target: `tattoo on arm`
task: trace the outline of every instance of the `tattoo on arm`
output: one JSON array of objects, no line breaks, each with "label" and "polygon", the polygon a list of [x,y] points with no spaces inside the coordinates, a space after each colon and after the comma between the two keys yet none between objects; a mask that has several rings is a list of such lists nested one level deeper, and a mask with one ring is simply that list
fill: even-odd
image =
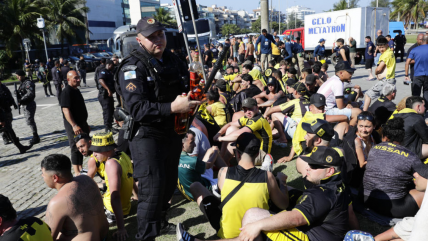
[{"label": "tattoo on arm", "polygon": [[219,170],[218,175],[218,179],[220,179],[222,174],[224,170],[224,167],[223,167]]}]

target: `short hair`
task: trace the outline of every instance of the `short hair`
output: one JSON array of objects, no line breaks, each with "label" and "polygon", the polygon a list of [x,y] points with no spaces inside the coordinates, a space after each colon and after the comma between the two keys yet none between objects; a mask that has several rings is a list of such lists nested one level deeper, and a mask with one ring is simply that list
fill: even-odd
[{"label": "short hair", "polygon": [[390,142],[394,142],[395,141],[401,143],[403,140],[405,135],[404,124],[404,120],[400,117],[396,117],[394,118],[389,120],[383,125],[382,126],[382,134],[383,136],[388,138]]},{"label": "short hair", "polygon": [[242,67],[245,68],[251,71],[253,68],[250,64],[247,64]]},{"label": "short hair", "polygon": [[395,92],[396,90],[396,86],[393,84],[391,84],[387,83],[382,89],[382,95],[387,96]]},{"label": "short hair", "polygon": [[312,67],[313,72],[319,74],[321,72],[321,68],[322,66],[317,64]]},{"label": "short hair", "polygon": [[243,74],[241,77],[241,79],[245,80],[243,81],[249,81],[252,85],[253,80],[253,77],[249,74]]},{"label": "short hair", "polygon": [[285,60],[281,60],[279,64],[280,66],[287,65],[287,62]]},{"label": "short hair", "polygon": [[369,36],[364,37],[368,39],[371,40],[371,37]]},{"label": "short hair", "polygon": [[208,92],[207,95],[207,99],[212,101],[217,102],[219,101],[220,96],[218,92],[214,91],[212,91],[212,90]]},{"label": "short hair", "polygon": [[60,64],[60,63],[57,59],[55,62],[55,65]]},{"label": "short hair", "polygon": [[262,33],[267,33],[267,30],[266,29],[262,29]]},{"label": "short hair", "polygon": [[234,67],[233,66],[229,66],[225,69],[227,70],[228,69],[232,69],[233,71]]},{"label": "short hair", "polygon": [[13,207],[8,197],[4,196],[5,195],[0,194],[0,216],[2,219],[3,224],[5,222],[13,221],[17,218],[17,214],[15,209]]},{"label": "short hair", "polygon": [[388,45],[388,42],[386,38],[384,37],[379,37],[377,40],[377,44],[375,45],[380,46],[384,46]]},{"label": "short hair", "polygon": [[280,41],[278,43],[279,47],[280,46],[284,45],[284,42]]},{"label": "short hair", "polygon": [[344,39],[342,38],[340,38],[335,41],[338,42],[339,42],[343,44],[344,43]]},{"label": "short hair", "polygon": [[269,63],[270,65],[275,66],[276,65],[276,61],[274,60],[270,60]]},{"label": "short hair", "polygon": [[418,96],[411,96],[407,98],[406,103],[406,108],[408,108],[412,109],[415,104],[419,103],[423,103],[424,99],[422,97]]},{"label": "short hair", "polygon": [[229,57],[228,60],[234,60],[234,58],[233,57]]},{"label": "short hair", "polygon": [[391,38],[391,35],[387,35],[384,37],[388,38]]},{"label": "short hair", "polygon": [[99,61],[103,64],[107,63],[106,62],[106,59],[104,58],[103,58]]},{"label": "short hair", "polygon": [[68,60],[64,60],[63,64],[64,62],[64,65],[66,65],[68,64]]},{"label": "short hair", "polygon": [[190,134],[194,136],[195,138],[196,136],[195,132],[189,129],[186,134],[184,138],[185,139],[189,138],[188,137],[188,134]]},{"label": "short hair", "polygon": [[312,69],[310,68],[303,68],[302,72],[309,73],[307,74],[312,74]]},{"label": "short hair", "polygon": [[52,171],[56,173],[58,175],[62,177],[69,176],[71,176],[71,167],[72,167],[70,159],[66,156],[62,154],[52,154],[47,156],[42,160],[41,164],[41,168],[44,168],[46,172],[47,171]]},{"label": "short hair", "polygon": [[273,70],[272,73],[273,76],[281,80],[282,80],[282,72],[278,70]]}]

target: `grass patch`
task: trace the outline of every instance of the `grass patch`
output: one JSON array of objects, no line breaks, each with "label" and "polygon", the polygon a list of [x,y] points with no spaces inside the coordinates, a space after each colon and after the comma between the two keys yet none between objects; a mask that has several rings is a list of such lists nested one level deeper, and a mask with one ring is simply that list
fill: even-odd
[{"label": "grass patch", "polygon": [[413,44],[417,42],[417,35],[406,35],[407,43],[411,43]]},{"label": "grass patch", "polygon": [[54,140],[54,142],[58,142],[67,141],[68,140],[68,136],[63,136],[65,137],[61,137]]},{"label": "grass patch", "polygon": [[[169,222],[176,224],[179,222],[183,224],[188,230],[190,234],[195,235],[197,238],[213,240],[218,238],[215,231],[210,225],[199,209],[196,202],[190,202],[186,200],[180,195],[174,195],[172,199],[172,206],[168,213]],[[301,175],[296,170],[295,160],[285,164],[275,164],[273,173],[282,172],[288,176],[287,183],[291,186],[299,189],[303,189],[303,184]],[[372,234],[374,236],[389,229],[389,227],[383,227],[369,220],[363,216],[357,213],[357,217],[360,225],[360,229]],[[136,216],[137,202],[135,201],[132,203],[131,214],[125,221],[125,225],[130,238],[128,239],[133,240],[137,232],[137,220]],[[271,153],[275,160],[289,154],[290,148],[283,148],[273,145]],[[156,241],[176,241],[176,235],[164,235],[156,238]],[[110,228],[107,240],[113,240],[112,235],[117,229],[116,225]]]}]

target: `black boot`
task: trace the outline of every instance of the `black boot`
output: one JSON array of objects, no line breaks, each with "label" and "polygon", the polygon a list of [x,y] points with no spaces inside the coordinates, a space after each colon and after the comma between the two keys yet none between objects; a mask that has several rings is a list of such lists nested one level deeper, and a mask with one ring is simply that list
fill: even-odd
[{"label": "black boot", "polygon": [[33,145],[39,143],[40,143],[40,138],[37,132],[35,132],[33,133],[33,137],[30,141],[30,144]]},{"label": "black boot", "polygon": [[171,235],[176,234],[176,225],[173,224],[168,222],[167,217],[166,218],[167,213],[166,211],[162,211],[161,216],[161,226],[160,235],[164,235],[166,234]]},{"label": "black boot", "polygon": [[13,143],[6,135],[3,135],[3,139],[4,145],[7,145]]},{"label": "black boot", "polygon": [[20,143],[18,138],[16,138],[14,143],[17,148],[19,149],[20,153],[20,154],[24,154],[27,151],[32,147],[32,144],[29,145],[31,146],[24,146]]}]

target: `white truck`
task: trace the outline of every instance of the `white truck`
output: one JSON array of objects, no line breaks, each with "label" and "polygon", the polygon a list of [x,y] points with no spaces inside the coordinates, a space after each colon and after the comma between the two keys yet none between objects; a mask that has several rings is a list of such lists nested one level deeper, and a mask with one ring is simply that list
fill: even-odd
[{"label": "white truck", "polygon": [[[383,35],[386,36],[389,31],[389,18],[390,8],[383,8],[363,7],[337,11],[320,13],[318,14],[306,15],[304,21],[305,27],[298,29],[301,31],[286,30],[285,35],[291,35],[292,40],[300,36],[307,57],[312,58],[315,47],[319,44],[319,40],[323,37],[326,41],[325,44],[326,54],[330,55],[332,53],[333,45],[338,38],[343,38],[347,46],[349,43],[349,38],[353,37],[357,44],[357,52],[356,63],[359,63],[364,55],[365,47],[366,49],[365,37],[369,35],[374,43],[377,36],[376,31],[380,29],[383,31]],[[334,63],[334,58],[331,59]]]}]

